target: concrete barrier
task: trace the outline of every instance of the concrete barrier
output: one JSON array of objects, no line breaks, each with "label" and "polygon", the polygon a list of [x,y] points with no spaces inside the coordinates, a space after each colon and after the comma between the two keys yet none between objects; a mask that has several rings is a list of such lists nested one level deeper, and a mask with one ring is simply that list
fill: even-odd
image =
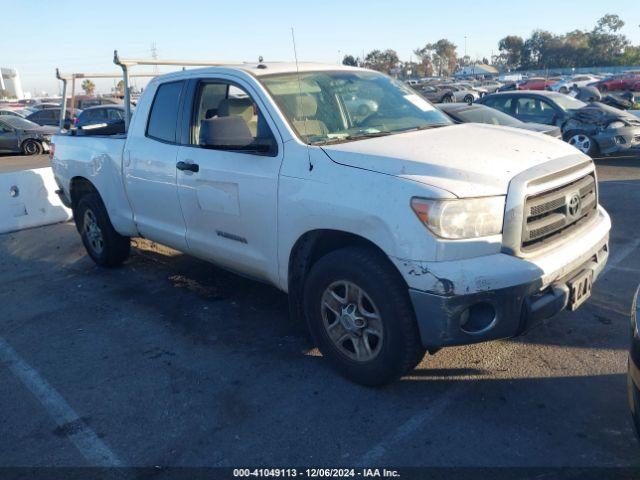
[{"label": "concrete barrier", "polygon": [[55,192],[57,187],[51,167],[28,170],[23,170],[0,174],[0,233],[4,233],[34,227],[67,221],[72,217],[71,211],[63,205]]}]

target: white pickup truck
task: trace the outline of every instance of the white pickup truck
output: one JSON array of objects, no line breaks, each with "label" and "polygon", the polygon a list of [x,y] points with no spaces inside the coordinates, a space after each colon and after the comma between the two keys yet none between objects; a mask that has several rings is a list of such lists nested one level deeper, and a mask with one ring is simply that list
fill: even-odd
[{"label": "white pickup truck", "polygon": [[125,136],[54,136],[51,157],[62,200],[73,209],[76,225],[89,255],[101,266],[119,266],[128,257],[131,237],[144,237],[273,285],[289,294],[291,314],[306,321],[319,350],[338,371],[355,381],[369,385],[388,383],[413,369],[425,355],[443,347],[517,336],[564,309],[576,309],[591,293],[592,284],[607,262],[610,218],[598,202],[598,186],[593,161],[569,145],[545,135],[515,129],[476,124],[454,125],[427,101],[406,86],[382,74],[368,70],[333,65],[264,63],[253,65],[191,69],[154,78],[142,94]]}]

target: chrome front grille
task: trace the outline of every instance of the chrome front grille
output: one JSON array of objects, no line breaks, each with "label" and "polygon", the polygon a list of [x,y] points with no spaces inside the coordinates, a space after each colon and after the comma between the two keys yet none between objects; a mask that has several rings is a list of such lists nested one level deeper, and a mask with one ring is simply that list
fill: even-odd
[{"label": "chrome front grille", "polygon": [[560,236],[580,226],[597,213],[597,190],[595,176],[591,173],[572,182],[562,185],[551,190],[528,196],[525,201],[521,242],[521,251],[527,251],[534,250],[553,241]]}]

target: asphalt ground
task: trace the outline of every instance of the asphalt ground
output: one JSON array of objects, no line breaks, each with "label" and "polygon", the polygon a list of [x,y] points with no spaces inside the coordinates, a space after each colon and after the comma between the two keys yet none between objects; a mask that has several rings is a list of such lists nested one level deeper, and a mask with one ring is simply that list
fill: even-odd
[{"label": "asphalt ground", "polygon": [[51,165],[48,154],[30,156],[7,154],[0,154],[0,173],[7,173],[22,170],[50,167]]},{"label": "asphalt ground", "polygon": [[373,389],[352,384],[331,371],[309,341],[303,323],[288,316],[286,296],[275,289],[226,272],[204,262],[139,239],[130,260],[121,269],[101,270],[87,257],[72,222],[0,235],[0,467],[77,466],[332,466],[601,467],[640,466],[640,447],[633,435],[626,397],[626,365],[631,297],[640,279],[640,157],[597,159],[601,201],[613,218],[610,261],[590,300],[576,313],[563,313],[521,338],[446,349],[426,358],[412,374],[385,388]]}]

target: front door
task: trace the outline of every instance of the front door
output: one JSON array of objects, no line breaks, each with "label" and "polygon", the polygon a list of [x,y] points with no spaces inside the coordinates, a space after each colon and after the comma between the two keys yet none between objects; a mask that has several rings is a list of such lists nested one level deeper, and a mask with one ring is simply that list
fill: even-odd
[{"label": "front door", "polygon": [[178,150],[177,137],[177,128],[184,81],[174,81],[159,85],[153,97],[153,105],[139,105],[140,111],[150,111],[148,119],[138,119],[129,133],[123,160],[126,191],[134,214],[134,219],[140,234],[150,239],[182,251],[186,251],[185,228],[177,193],[176,176],[176,166]]},{"label": "front door", "polygon": [[1,121],[0,122],[0,151],[7,152],[15,152],[19,148],[17,135],[14,129],[10,126]]},{"label": "front door", "polygon": [[[252,94],[249,87],[221,78],[200,80],[195,88],[196,99],[193,104],[188,145],[180,147],[178,154],[178,191],[186,226],[186,234],[189,251],[198,257],[205,258],[242,273],[266,280],[277,280],[276,222],[278,177],[283,155],[283,148],[278,134],[262,103]],[[223,130],[225,140],[215,140]]]}]

